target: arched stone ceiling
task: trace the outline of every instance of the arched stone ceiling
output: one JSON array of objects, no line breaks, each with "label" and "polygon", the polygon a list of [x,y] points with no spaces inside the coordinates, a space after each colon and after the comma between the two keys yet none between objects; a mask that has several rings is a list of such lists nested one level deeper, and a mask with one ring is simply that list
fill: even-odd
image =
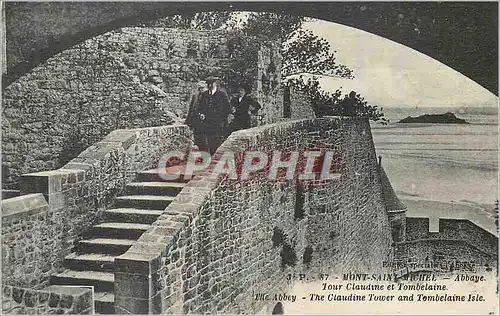
[{"label": "arched stone ceiling", "polygon": [[436,59],[467,76],[498,96],[498,2],[284,2],[93,2],[5,2],[5,11],[7,72],[4,76],[4,86],[8,84],[54,54],[86,39],[120,27],[130,25],[140,20],[149,20],[185,12],[221,10],[282,12],[292,14],[298,14],[355,27],[403,44]]}]

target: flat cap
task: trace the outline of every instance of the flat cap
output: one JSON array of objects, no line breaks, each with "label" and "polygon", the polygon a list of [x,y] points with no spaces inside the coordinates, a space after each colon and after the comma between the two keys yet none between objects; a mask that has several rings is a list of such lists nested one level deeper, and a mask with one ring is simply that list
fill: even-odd
[{"label": "flat cap", "polygon": [[211,76],[207,78],[204,80],[208,83],[212,82],[220,80],[219,79],[219,77]]}]

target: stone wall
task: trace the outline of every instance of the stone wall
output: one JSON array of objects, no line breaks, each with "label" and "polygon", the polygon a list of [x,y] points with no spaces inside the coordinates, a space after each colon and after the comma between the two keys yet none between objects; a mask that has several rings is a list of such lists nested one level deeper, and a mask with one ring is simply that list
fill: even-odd
[{"label": "stone wall", "polygon": [[469,272],[476,271],[474,272],[485,271],[487,268],[492,269],[496,269],[498,260],[497,257],[489,253],[486,253],[480,249],[473,246],[466,241],[460,240],[428,239],[430,240],[420,240],[398,243],[395,249],[395,256],[402,262],[409,263],[410,267],[412,263],[417,264],[417,268],[425,264],[434,264],[436,268],[429,268],[426,270],[437,270]]},{"label": "stone wall", "polygon": [[182,118],[186,116],[192,94],[197,91],[196,85],[199,80],[203,80],[210,75],[221,75],[222,71],[229,67],[229,56],[226,33],[189,30],[158,28],[132,27],[119,29],[94,38],[90,41],[98,49],[104,51],[123,63],[138,82],[151,87],[155,87],[161,92],[165,99],[164,106]]},{"label": "stone wall", "polygon": [[[368,120],[353,119],[344,121],[336,127],[325,127],[328,139],[323,146],[336,151],[340,153],[342,177],[337,185],[311,188],[305,196],[305,214],[307,214],[307,243],[313,247],[311,266],[315,267],[318,272],[322,272],[329,268],[329,272],[339,273],[347,271],[364,273],[368,271],[379,273],[383,271],[382,264],[383,260],[390,260],[392,255],[389,250],[392,241],[390,225],[384,202],[374,145]],[[317,133],[312,133],[313,144],[321,141],[323,132]]]},{"label": "stone wall", "polygon": [[92,288],[77,287],[51,286],[42,291],[22,288],[4,285],[2,293],[2,314],[93,314],[93,310]]},{"label": "stone wall", "polygon": [[219,149],[216,156],[226,153],[256,150],[269,152],[273,150],[328,149],[338,152],[341,178],[330,185],[319,187],[302,186],[292,181],[271,181],[262,174],[245,182],[232,181],[224,177],[213,178],[203,173],[191,180],[153,225],[128,252],[115,259],[115,307],[117,313],[257,313],[265,303],[253,300],[252,293],[274,293],[287,288],[288,282],[285,278],[287,273],[312,271],[339,272],[343,269],[354,271],[380,271],[384,260],[390,259],[390,230],[383,202],[375,154],[368,121],[361,119],[324,118],[273,124],[233,133]]},{"label": "stone wall", "polygon": [[[407,217],[406,234],[406,242],[396,242],[395,255],[401,262],[417,262],[420,264],[428,262],[443,262],[445,267],[449,267],[452,262],[456,267],[456,262],[470,263],[474,268],[465,268],[477,271],[496,267],[498,260],[498,238],[494,235],[471,222],[471,221],[463,219],[445,219],[418,217]],[[430,221],[436,221],[431,226],[434,226],[430,229]]]},{"label": "stone wall", "polygon": [[100,140],[113,129],[169,125],[175,120],[162,107],[161,101],[163,97],[156,91],[137,82],[125,65],[105,51],[98,50],[95,42],[86,41],[53,57],[6,88],[3,95],[2,136],[3,188],[16,188],[18,179],[21,174],[58,168],[76,156],[88,146]]},{"label": "stone wall", "polygon": [[[283,91],[281,88],[281,62],[282,64],[280,49],[277,43],[267,42],[262,45],[258,55],[258,65],[256,79],[254,83],[254,89],[256,97],[262,107],[260,111],[262,116],[254,126],[273,123],[279,121],[283,116]],[[305,115],[299,118],[307,118]]]},{"label": "stone wall", "polygon": [[[186,29],[177,29],[154,27],[127,27],[93,38],[91,42],[96,44],[98,49],[105,51],[122,62],[142,84],[154,87],[163,92],[165,107],[180,117],[186,117],[192,94],[197,91],[196,83],[210,76],[217,76],[221,78],[221,86],[230,96],[235,93],[236,88],[231,71],[238,71],[248,76],[249,84],[255,98],[263,105],[262,113],[265,117],[262,121],[266,123],[273,122],[282,116],[282,102],[279,87],[281,80],[281,57],[277,43],[269,42],[258,42],[251,39],[242,37],[239,33],[220,30],[214,31]],[[254,61],[249,60],[243,65],[237,60],[240,52],[247,48],[254,56],[248,56]],[[250,50],[249,45],[255,46],[255,50]]]},{"label": "stone wall", "polygon": [[[159,126],[173,123],[186,115],[191,96],[196,90],[196,82],[210,75],[223,76],[223,85],[230,95],[234,88],[224,81],[237,60],[238,48],[234,41],[239,35],[216,31],[202,31],[136,27],[120,29],[103,34],[79,44],[52,57],[7,87],[3,94],[2,139],[2,169],[4,189],[17,189],[20,174],[59,168],[92,144],[100,140],[111,131],[117,129]],[[243,66],[252,79],[255,97],[261,103],[264,116],[257,124],[273,122],[282,116],[282,98],[278,87],[280,82],[281,58],[277,44],[261,42],[253,54],[254,64]]]},{"label": "stone wall", "polygon": [[2,201],[2,265],[3,284],[7,284],[32,288],[41,288],[46,285],[52,268],[61,259],[53,250],[63,247],[60,243],[62,239],[58,238],[57,226],[50,224],[63,220],[54,216],[49,216],[49,207],[42,194],[38,193],[7,199]]},{"label": "stone wall", "polygon": [[423,217],[407,217],[406,234],[406,240],[410,241],[415,240],[437,239],[444,240],[450,240],[465,241],[469,244],[486,253],[498,256],[498,237],[491,233],[485,230],[468,220],[460,219],[450,219],[446,218],[434,219],[439,221],[439,232],[429,232],[429,220],[434,220]]},{"label": "stone wall", "polygon": [[91,146],[61,169],[21,175],[20,184],[22,196],[2,201],[3,271],[4,284],[26,287],[40,288],[47,284],[50,275],[60,271],[63,258],[70,253],[75,240],[97,222],[102,211],[113,204],[114,199],[135,176],[136,172],[156,167],[162,155],[171,150],[187,150],[191,144],[189,129],[184,125],[125,130],[118,130],[111,133],[101,141]]},{"label": "stone wall", "polygon": [[315,118],[316,116],[312,108],[311,103],[308,96],[304,94],[290,86],[285,86],[284,89],[284,117],[294,119],[311,118]]}]

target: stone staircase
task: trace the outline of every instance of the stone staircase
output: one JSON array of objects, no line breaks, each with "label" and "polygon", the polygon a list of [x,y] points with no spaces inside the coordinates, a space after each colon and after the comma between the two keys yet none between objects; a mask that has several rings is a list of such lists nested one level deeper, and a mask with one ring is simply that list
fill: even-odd
[{"label": "stone staircase", "polygon": [[[65,257],[63,264],[65,270],[61,273],[51,276],[50,285],[71,285],[94,286],[95,313],[114,314],[114,258],[126,252],[162,213],[165,208],[171,203],[187,182],[182,175],[178,180],[166,181],[159,176],[156,169],[138,172],[135,181],[126,185],[126,195],[117,197],[113,209],[104,210],[102,222],[94,226],[88,231],[83,234],[83,239],[74,244],[74,252]],[[183,166],[170,167],[178,168]]]}]

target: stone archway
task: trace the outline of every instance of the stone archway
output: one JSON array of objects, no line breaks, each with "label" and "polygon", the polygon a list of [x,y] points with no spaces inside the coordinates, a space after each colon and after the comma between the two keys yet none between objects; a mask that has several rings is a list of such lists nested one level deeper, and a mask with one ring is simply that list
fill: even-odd
[{"label": "stone archway", "polygon": [[221,2],[192,3],[170,2],[130,2],[102,3],[80,2],[76,3],[62,2],[17,3],[9,2],[5,4],[7,51],[7,72],[4,76],[4,84],[8,84],[51,56],[87,39],[117,28],[130,25],[139,20],[143,21],[184,12],[217,11],[263,11],[304,15],[361,29],[400,43],[430,56],[467,76],[492,92],[498,95],[498,6],[497,2],[465,3],[429,2],[425,3],[358,3],[326,2],[322,3],[300,2],[283,3]]}]

